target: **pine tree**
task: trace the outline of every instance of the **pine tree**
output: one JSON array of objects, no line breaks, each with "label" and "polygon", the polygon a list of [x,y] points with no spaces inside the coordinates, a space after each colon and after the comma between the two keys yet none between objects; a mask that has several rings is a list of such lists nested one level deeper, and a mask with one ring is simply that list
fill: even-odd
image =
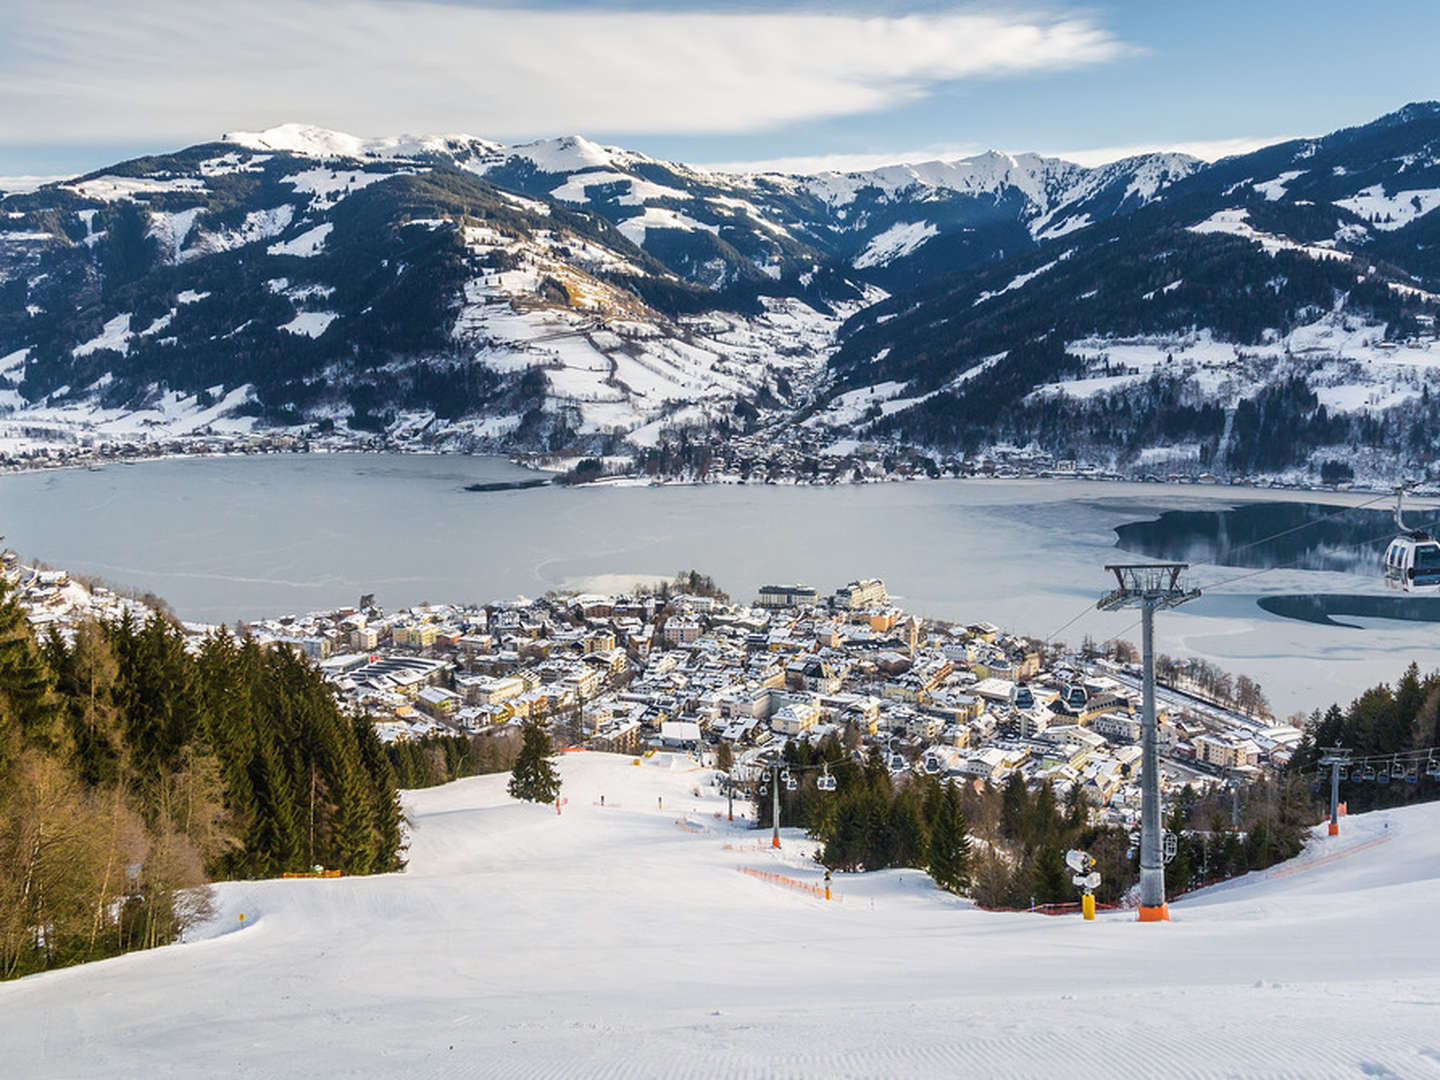
[{"label": "pine tree", "polygon": [[561,786],[561,781],[550,758],[552,750],[549,734],[539,721],[531,720],[526,723],[523,730],[523,745],[515,764],[507,790],[512,797],[532,802],[547,803],[557,799]]},{"label": "pine tree", "polygon": [[947,785],[939,798],[935,800],[930,832],[929,857],[929,873],[940,887],[952,892],[959,892],[968,885],[970,866],[969,840],[966,821],[960,802],[958,790],[952,785]]}]

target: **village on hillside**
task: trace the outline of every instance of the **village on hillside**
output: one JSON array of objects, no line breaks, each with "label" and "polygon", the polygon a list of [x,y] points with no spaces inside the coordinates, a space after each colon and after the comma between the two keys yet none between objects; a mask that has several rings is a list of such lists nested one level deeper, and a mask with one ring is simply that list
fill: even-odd
[{"label": "village on hillside", "polygon": [[[368,716],[387,742],[439,734],[496,735],[534,718],[548,722],[559,744],[630,753],[663,748],[714,758],[723,743],[742,777],[789,740],[816,744],[834,735],[854,753],[878,748],[894,773],[918,771],[960,782],[1048,781],[1062,794],[1078,784],[1104,820],[1129,824],[1138,816],[1141,724],[1139,668],[1127,643],[1079,652],[1002,632],[986,621],[963,625],[920,618],[895,606],[880,579],[856,579],[827,594],[805,584],[765,585],[750,604],[734,604],[707,578],[690,572],[663,586],[616,595],[568,593],[480,605],[426,604],[387,613],[368,595],[352,607],[262,620],[242,628],[268,647],[293,649],[320,667],[345,705]],[[1241,678],[1242,694],[1222,702],[1184,661],[1163,665],[1156,732],[1167,786],[1249,779],[1285,764],[1302,736],[1298,727],[1273,723],[1257,687]],[[153,604],[72,579],[63,571],[27,567],[6,551],[3,572],[38,633],[61,632],[86,619],[145,618]],[[184,623],[196,646],[213,627]]]}]

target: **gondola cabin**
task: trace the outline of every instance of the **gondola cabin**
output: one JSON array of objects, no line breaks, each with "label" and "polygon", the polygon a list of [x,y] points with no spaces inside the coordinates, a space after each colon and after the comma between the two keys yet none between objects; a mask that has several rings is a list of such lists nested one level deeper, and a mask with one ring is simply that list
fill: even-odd
[{"label": "gondola cabin", "polygon": [[1440,543],[1423,532],[1396,537],[1388,547],[1384,559],[1384,573],[1386,586],[1407,592],[1428,591],[1440,591]]}]

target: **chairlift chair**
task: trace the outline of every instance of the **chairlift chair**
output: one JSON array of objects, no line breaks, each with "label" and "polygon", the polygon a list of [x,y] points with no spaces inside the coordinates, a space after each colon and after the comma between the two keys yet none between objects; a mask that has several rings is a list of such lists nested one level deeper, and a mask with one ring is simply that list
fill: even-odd
[{"label": "chairlift chair", "polygon": [[785,780],[785,789],[788,791],[796,791],[798,787],[797,781],[792,777],[787,777]]},{"label": "chairlift chair", "polygon": [[1366,765],[1361,772],[1361,779],[1365,781],[1372,781],[1376,779],[1376,770],[1374,766]]},{"label": "chairlift chair", "polygon": [[1397,758],[1392,764],[1391,775],[1396,778],[1404,777],[1406,773],[1406,767],[1404,763]]},{"label": "chairlift chair", "polygon": [[817,779],[817,786],[819,790],[826,791],[835,791],[837,787],[836,777],[826,773]]},{"label": "chairlift chair", "polygon": [[1419,775],[1419,771],[1418,766],[1411,766],[1406,773],[1405,778],[1407,783],[1414,784],[1418,783]]},{"label": "chairlift chair", "polygon": [[905,758],[900,754],[896,753],[891,755],[889,762],[889,768],[893,771],[900,771],[905,769],[906,765]]},{"label": "chairlift chair", "polygon": [[1440,780],[1440,760],[1431,759],[1426,768],[1426,775],[1432,779]]},{"label": "chairlift chair", "polygon": [[1339,779],[1344,780],[1348,779],[1348,766],[1340,765],[1338,773]]},{"label": "chairlift chair", "polygon": [[1388,768],[1382,765],[1377,769],[1377,773],[1375,779],[1377,783],[1386,784],[1390,783],[1390,772]]}]

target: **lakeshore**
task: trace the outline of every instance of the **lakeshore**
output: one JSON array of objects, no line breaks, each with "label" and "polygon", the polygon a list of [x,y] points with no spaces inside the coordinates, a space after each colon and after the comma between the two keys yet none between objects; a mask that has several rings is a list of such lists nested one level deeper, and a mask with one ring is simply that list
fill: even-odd
[{"label": "lakeshore", "polygon": [[[1108,582],[1104,564],[1135,559],[1117,549],[1115,527],[1180,508],[1219,509],[1243,503],[1315,501],[1309,492],[1037,479],[952,479],[828,486],[726,485],[596,488],[548,486],[521,491],[466,493],[468,483],[532,480],[536,473],[502,459],[456,455],[279,453],[152,462],[136,468],[52,471],[0,477],[0,533],[25,557],[165,597],[184,619],[215,623],[351,604],[367,592],[392,610],[429,600],[467,603],[561,589],[596,574],[672,574],[682,567],[701,566],[734,595],[748,595],[772,579],[844,581],[861,572],[882,576],[913,613],[959,621],[987,619],[1007,630],[1044,638],[1075,618],[1057,637],[1072,642],[1135,634],[1127,617],[1090,610]],[[1285,619],[1260,609],[1255,600],[1269,594],[1380,592],[1377,581],[1352,573],[1279,569],[1226,586],[1234,568],[1196,563],[1192,575],[1205,596],[1157,622],[1157,641],[1164,652],[1197,655],[1263,683],[1280,714],[1348,699],[1365,686],[1394,677],[1397,663],[1429,656],[1433,631],[1423,624],[1363,618],[1364,632]],[[1326,492],[1324,502],[1353,505],[1375,496]]]}]

